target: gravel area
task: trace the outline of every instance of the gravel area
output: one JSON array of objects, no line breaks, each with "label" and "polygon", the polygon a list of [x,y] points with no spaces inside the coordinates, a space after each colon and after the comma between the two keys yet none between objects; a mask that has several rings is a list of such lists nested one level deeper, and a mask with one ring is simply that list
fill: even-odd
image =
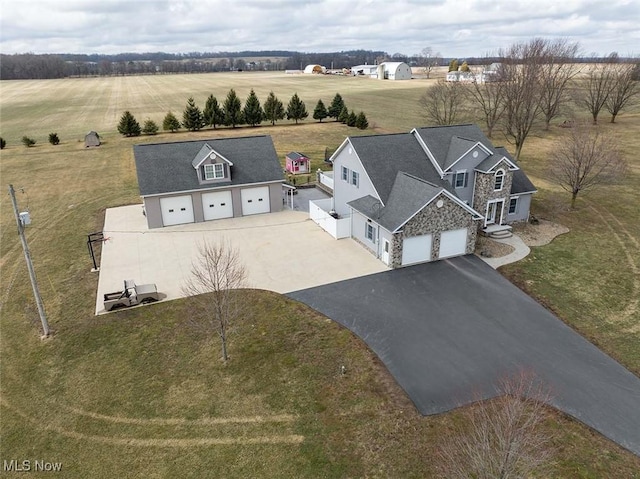
[{"label": "gravel area", "polygon": [[[561,234],[569,232],[568,228],[559,224],[544,220],[539,220],[539,224],[535,225],[528,223],[515,224],[513,228],[513,233],[521,238],[524,243],[529,247],[549,244],[553,239]],[[476,244],[476,254],[487,257],[494,258],[502,257],[512,253],[514,250],[513,246],[495,241],[479,234]]]}]

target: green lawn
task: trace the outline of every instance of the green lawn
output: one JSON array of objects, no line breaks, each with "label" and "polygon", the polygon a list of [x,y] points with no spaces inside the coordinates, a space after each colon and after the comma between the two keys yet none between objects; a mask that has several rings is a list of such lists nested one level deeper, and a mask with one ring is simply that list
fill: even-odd
[{"label": "green lawn", "polygon": [[[139,201],[131,146],[136,143],[228,135],[271,134],[281,160],[290,149],[304,151],[321,167],[325,148],[336,148],[347,135],[404,130],[425,124],[415,103],[429,81],[382,82],[369,79],[275,74],[230,74],[79,79],[0,83],[1,135],[10,142],[0,157],[2,189],[13,183],[21,206],[30,210],[33,222],[26,232],[54,337],[43,341],[8,196],[0,194],[0,302],[0,459],[62,461],[64,477],[440,477],[438,443],[461,418],[460,412],[422,418],[373,354],[352,334],[306,307],[269,292],[245,291],[250,310],[230,344],[231,362],[225,367],[219,362],[216,338],[200,336],[190,325],[186,300],[178,300],[97,317],[93,316],[97,282],[85,244],[87,232],[100,231],[105,208]],[[540,190],[533,207],[537,216],[565,223],[572,231],[503,272],[636,374],[640,371],[638,293],[640,259],[638,210],[640,165],[637,158],[639,111],[603,127],[615,131],[633,167],[625,184],[579,199],[577,211],[567,211],[569,197],[543,181],[550,142],[564,131],[537,132],[525,146],[522,164]],[[233,86],[243,100],[253,86],[262,100],[271,89],[286,102],[296,90],[311,111],[319,97],[327,103],[339,91],[351,108],[365,110],[375,130],[362,132],[331,122],[321,124],[308,120],[302,124],[171,134],[125,139],[115,133],[119,116],[127,108],[142,122],[147,116],[159,122],[168,108],[180,115],[190,94],[202,105],[209,92],[221,97]],[[556,412],[549,411],[545,425],[556,453],[550,477],[640,477],[640,460],[594,432]],[[99,131],[105,142],[100,148],[84,149],[81,139],[90,128]],[[39,140],[34,148],[24,148],[18,141],[24,133]],[[63,143],[54,147],[45,142],[50,131],[57,131]]]}]

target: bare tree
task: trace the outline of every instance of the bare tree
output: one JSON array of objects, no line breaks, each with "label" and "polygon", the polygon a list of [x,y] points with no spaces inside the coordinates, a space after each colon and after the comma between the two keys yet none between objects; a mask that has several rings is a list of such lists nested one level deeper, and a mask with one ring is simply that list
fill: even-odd
[{"label": "bare tree", "polygon": [[428,89],[424,95],[420,98],[420,103],[424,108],[424,113],[427,119],[437,125],[451,125],[455,124],[464,106],[466,96],[464,88],[457,82],[447,82],[443,80],[438,80],[436,84]]},{"label": "bare tree", "polygon": [[539,99],[541,94],[540,81],[540,70],[548,43],[546,39],[535,38],[526,43],[520,43],[510,46],[506,52],[502,53],[502,62],[499,74],[500,80],[504,82],[504,99],[505,103],[504,122],[504,131],[507,137],[512,139],[515,144],[515,160],[519,159],[524,143],[541,111]]},{"label": "bare tree", "polygon": [[597,118],[600,112],[606,103],[612,90],[615,77],[613,73],[613,68],[617,60],[617,54],[611,54],[608,59],[607,63],[593,63],[587,72],[586,89],[582,102],[585,105],[592,116],[593,124],[597,124]]},{"label": "bare tree", "polygon": [[456,479],[471,478],[488,479],[499,478],[503,479],[531,477],[533,473],[542,474],[551,458],[551,450],[548,446],[549,439],[540,428],[546,416],[545,405],[550,399],[548,392],[532,374],[520,373],[519,375],[501,381],[498,390],[500,397],[471,406],[464,414],[464,421],[455,425],[453,434],[446,439],[440,451],[446,477]]},{"label": "bare tree", "polygon": [[579,72],[575,59],[579,52],[579,45],[575,43],[569,43],[565,38],[547,42],[544,54],[543,60],[540,66],[540,108],[545,120],[545,130],[549,130],[551,120],[559,115],[562,105],[568,102],[567,88],[572,80]]},{"label": "bare tree", "polygon": [[504,113],[505,108],[504,97],[504,82],[479,82],[477,74],[470,90],[470,95],[482,111],[487,129],[487,136],[492,139],[493,130],[498,124]]},{"label": "bare tree", "polygon": [[627,167],[626,162],[618,150],[615,139],[611,136],[606,134],[596,126],[577,124],[570,131],[570,136],[560,140],[552,151],[550,174],[551,179],[565,190],[571,193],[571,207],[575,208],[576,198],[580,192],[604,185],[615,183],[625,174]]},{"label": "bare tree", "polygon": [[638,80],[634,80],[634,70],[638,67],[631,63],[620,63],[612,68],[613,79],[611,85],[610,93],[605,101],[605,105],[608,111],[612,115],[611,123],[615,122],[616,117],[619,113],[639,92],[639,84]]},{"label": "bare tree", "polygon": [[207,332],[216,332],[220,338],[222,350],[222,358],[225,363],[228,359],[227,346],[228,335],[233,325],[242,317],[244,308],[237,290],[246,287],[246,271],[240,260],[238,251],[225,241],[218,243],[205,242],[199,245],[197,259],[192,263],[191,275],[186,281],[182,288],[183,293],[188,296],[192,296],[191,301],[194,313],[194,323]]},{"label": "bare tree", "polygon": [[427,78],[430,78],[430,75],[434,67],[439,66],[442,60],[441,52],[434,52],[432,47],[425,47],[421,52],[419,56],[420,60]]}]

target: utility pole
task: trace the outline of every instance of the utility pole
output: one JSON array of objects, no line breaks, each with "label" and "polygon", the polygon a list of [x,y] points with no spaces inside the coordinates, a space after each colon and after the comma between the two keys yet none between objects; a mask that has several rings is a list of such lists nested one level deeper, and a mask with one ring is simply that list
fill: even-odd
[{"label": "utility pole", "polygon": [[24,225],[19,213],[17,202],[13,185],[9,185],[9,193],[11,197],[19,235],[20,237],[33,291],[42,325],[43,329],[43,336],[48,337],[50,333],[50,329],[47,321],[41,296],[39,290],[28,246],[24,232]]}]

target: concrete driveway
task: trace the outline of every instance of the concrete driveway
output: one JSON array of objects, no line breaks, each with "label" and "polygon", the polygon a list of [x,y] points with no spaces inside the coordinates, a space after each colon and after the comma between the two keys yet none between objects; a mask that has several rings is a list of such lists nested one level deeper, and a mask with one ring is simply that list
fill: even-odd
[{"label": "concrete driveway", "polygon": [[387,270],[381,262],[350,239],[336,241],[308,218],[308,213],[290,210],[274,213],[148,230],[141,204],[107,209],[103,231],[107,240],[103,243],[96,303],[96,314],[104,311],[102,302],[103,294],[121,289],[124,279],[133,279],[138,283],[156,282],[159,291],[171,299],[182,297],[181,286],[190,274],[191,264],[197,253],[197,245],[204,240],[226,239],[238,250],[248,272],[248,283],[250,287],[285,293]]},{"label": "concrete driveway", "polygon": [[549,386],[552,398],[551,404],[640,456],[640,379],[586,340],[476,256],[461,257],[394,270],[287,294],[292,298],[303,302],[350,329],[371,347],[410,397],[420,412],[425,415],[440,413],[477,400],[495,396],[497,381],[522,370],[532,372]]}]

